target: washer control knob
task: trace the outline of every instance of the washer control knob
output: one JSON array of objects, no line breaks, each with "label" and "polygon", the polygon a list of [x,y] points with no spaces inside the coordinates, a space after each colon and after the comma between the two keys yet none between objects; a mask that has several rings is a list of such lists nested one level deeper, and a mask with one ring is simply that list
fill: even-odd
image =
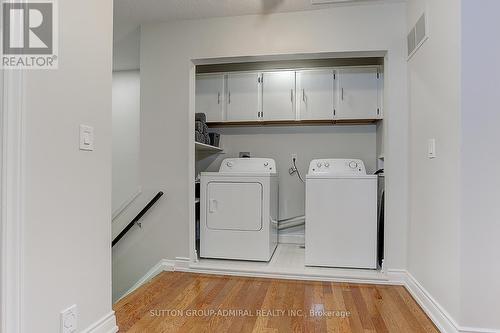
[{"label": "washer control knob", "polygon": [[317,162],[317,167],[320,168],[322,167],[322,163],[321,162]]},{"label": "washer control knob", "polygon": [[232,167],[233,166],[233,162],[228,162],[225,164],[229,167]]},{"label": "washer control knob", "polygon": [[324,166],[327,168],[331,165],[327,162],[325,162]]},{"label": "washer control knob", "polygon": [[266,167],[270,164],[267,162],[265,162],[264,165]]},{"label": "washer control knob", "polygon": [[356,169],[358,167],[358,163],[354,161],[352,161],[349,163],[349,167],[352,169]]}]

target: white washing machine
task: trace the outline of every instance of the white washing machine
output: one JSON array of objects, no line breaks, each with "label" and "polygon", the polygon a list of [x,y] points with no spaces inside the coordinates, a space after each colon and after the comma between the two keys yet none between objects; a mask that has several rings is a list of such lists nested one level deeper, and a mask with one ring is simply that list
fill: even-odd
[{"label": "white washing machine", "polygon": [[364,164],[361,160],[353,159],[319,159],[311,161],[306,180],[306,213],[305,236],[305,264],[309,266],[319,266],[353,268],[377,269],[377,175],[367,175]]},{"label": "white washing machine", "polygon": [[275,160],[266,158],[227,158],[222,163],[219,172],[201,172],[200,202],[200,256],[204,258],[232,259],[241,260],[268,261],[271,259],[278,242],[277,222],[278,216],[278,177]]}]

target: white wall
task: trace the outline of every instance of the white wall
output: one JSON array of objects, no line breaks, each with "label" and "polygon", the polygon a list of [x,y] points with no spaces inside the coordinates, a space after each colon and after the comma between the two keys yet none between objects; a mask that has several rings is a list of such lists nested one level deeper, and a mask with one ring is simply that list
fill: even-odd
[{"label": "white wall", "polygon": [[140,189],[140,176],[139,172],[140,144],[140,75],[139,71],[119,71],[113,73],[112,108],[112,211],[114,213],[128,203]]},{"label": "white wall", "polygon": [[364,161],[368,172],[373,173],[376,167],[376,126],[372,125],[365,126],[322,126],[300,127],[230,128],[216,129],[221,135],[221,142],[224,149],[224,154],[217,155],[203,159],[197,164],[202,171],[218,171],[223,158],[238,157],[241,151],[251,152],[252,157],[267,157],[276,159],[279,176],[280,193],[279,200],[279,218],[282,219],[305,215],[305,185],[298,179],[297,175],[289,175],[288,171],[291,166],[291,154],[297,154],[297,165],[304,180],[307,173],[310,161],[317,158],[358,158]]},{"label": "white wall", "polygon": [[113,41],[113,71],[138,70],[140,65],[140,29],[139,27],[135,29],[132,29],[125,34],[124,35],[116,36]]},{"label": "white wall", "polygon": [[[59,2],[59,69],[25,71],[24,134],[24,165],[23,212],[24,223],[23,256],[23,306],[22,313],[24,332],[59,333],[60,311],[74,304],[78,306],[78,328],[82,331],[111,312],[111,246],[110,242],[111,190],[111,97],[112,63],[112,1],[94,0],[67,0]],[[79,151],[79,124],[94,126],[95,150],[91,152]],[[93,24],[88,24],[90,17]]]},{"label": "white wall", "polygon": [[462,0],[462,29],[461,79],[462,89],[462,139],[461,174],[462,180],[461,189],[461,231],[460,252],[462,265],[461,270],[461,294],[460,325],[487,328],[500,330],[500,284],[498,280],[500,273],[500,213],[499,209],[500,187],[500,157],[498,153],[500,138],[498,127],[500,116],[498,104],[500,81],[500,46],[498,41],[500,2],[496,0],[481,1],[481,5],[472,0]]},{"label": "white wall", "polygon": [[[459,133],[460,121],[460,88],[459,83],[460,39],[460,5],[458,1],[452,0],[437,1],[431,0],[411,0],[408,4],[408,31],[415,23],[424,10],[428,8],[429,39],[417,52],[408,63],[410,100],[410,217],[408,270],[453,317],[457,318],[459,310],[459,267],[460,183],[459,168],[460,137]],[[434,159],[427,159],[427,141],[430,137],[436,139],[438,157]]]},{"label": "white wall", "polygon": [[386,131],[389,138],[386,147],[386,171],[392,175],[387,180],[387,265],[393,268],[405,268],[406,231],[407,219],[407,122],[405,41],[406,17],[405,4],[346,6],[317,11],[180,21],[145,25],[141,29],[141,163],[142,183],[146,190],[164,189],[167,197],[144,219],[143,228],[128,242],[135,256],[126,265],[133,266],[127,277],[131,285],[158,261],[163,258],[188,257],[190,253],[189,240],[189,219],[194,217],[194,208],[190,204],[194,196],[194,112],[190,113],[194,105],[190,104],[190,88],[194,89],[194,74],[192,60],[222,57],[270,55],[306,53],[359,51],[387,51],[385,81],[387,92],[385,99]]},{"label": "white wall", "polygon": [[[496,176],[500,167],[497,151],[500,138],[496,125],[500,119],[498,111],[498,89],[500,85],[499,46],[494,41],[500,26],[497,16],[500,6],[497,0],[482,1],[480,6],[473,0],[452,1],[412,0],[409,4],[409,25],[413,23],[426,8],[429,20],[429,39],[409,62],[411,154],[410,188],[409,271],[449,315],[462,332],[500,330],[500,286],[497,281],[500,274],[500,246],[497,238],[500,233],[498,202],[500,195],[500,178]],[[436,138],[438,158],[431,160],[426,158],[426,146],[428,138]]]}]

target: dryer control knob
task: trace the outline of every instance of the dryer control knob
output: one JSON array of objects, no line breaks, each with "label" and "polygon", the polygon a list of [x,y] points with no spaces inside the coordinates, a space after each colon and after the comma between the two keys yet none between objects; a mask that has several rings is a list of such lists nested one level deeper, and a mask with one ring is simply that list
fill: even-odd
[{"label": "dryer control knob", "polygon": [[322,163],[320,162],[318,162],[317,165],[318,168],[321,168],[322,167]]},{"label": "dryer control knob", "polygon": [[349,167],[353,169],[356,169],[358,167],[358,163],[354,161],[352,161],[349,163]]},{"label": "dryer control knob", "polygon": [[264,165],[266,167],[270,164],[267,162],[265,162]]},{"label": "dryer control knob", "polygon": [[232,162],[228,162],[225,164],[229,167],[232,167],[233,165],[233,163]]},{"label": "dryer control knob", "polygon": [[325,162],[324,166],[328,168],[330,165],[328,162]]}]

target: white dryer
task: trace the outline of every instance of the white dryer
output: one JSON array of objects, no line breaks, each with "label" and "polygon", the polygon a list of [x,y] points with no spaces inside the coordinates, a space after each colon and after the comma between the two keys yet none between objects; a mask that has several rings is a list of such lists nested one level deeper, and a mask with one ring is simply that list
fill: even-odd
[{"label": "white dryer", "polygon": [[201,172],[200,202],[200,256],[204,258],[234,259],[239,260],[270,261],[277,244],[278,238],[277,226],[278,206],[278,177],[275,160],[266,158],[227,158],[222,163],[219,172]]},{"label": "white dryer", "polygon": [[364,164],[361,160],[351,159],[320,159],[311,161],[306,180],[306,213],[305,236],[305,264],[309,266],[316,266],[377,269],[377,175],[367,175]]}]

